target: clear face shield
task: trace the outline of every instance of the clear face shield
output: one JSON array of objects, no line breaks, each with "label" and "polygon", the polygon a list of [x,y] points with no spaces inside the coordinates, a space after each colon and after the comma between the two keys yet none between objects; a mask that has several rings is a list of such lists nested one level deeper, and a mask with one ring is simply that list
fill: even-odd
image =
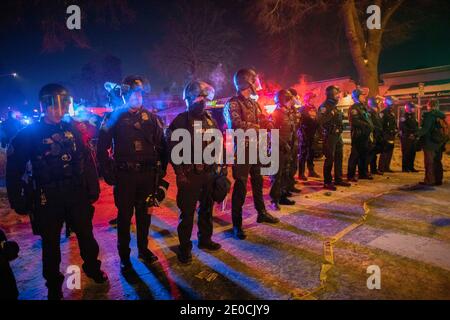
[{"label": "clear face shield", "polygon": [[133,108],[142,106],[143,102],[143,97],[148,94],[151,90],[150,84],[144,80],[137,80],[133,81],[135,82],[131,85],[123,84],[121,87],[122,94],[128,104]]},{"label": "clear face shield", "polygon": [[251,93],[251,97],[256,101],[258,98],[258,94],[257,92],[262,90],[263,89],[258,75],[254,75],[250,80],[249,85],[250,83]]},{"label": "clear face shield", "polygon": [[208,103],[214,99],[215,93],[214,88],[206,83],[202,83],[198,89],[198,93],[196,93],[194,89],[193,96],[189,97],[189,96],[185,97],[188,108],[192,113],[196,114],[200,114],[208,107]]},{"label": "clear face shield", "polygon": [[40,104],[41,108],[41,112],[52,118],[57,120],[63,118],[69,111],[73,106],[73,97],[69,95],[47,95],[42,97],[41,96],[41,100]]},{"label": "clear face shield", "polygon": [[298,109],[302,106],[302,102],[300,101],[300,97],[298,95],[294,95],[293,98],[293,104],[296,109]]},{"label": "clear face shield", "polygon": [[207,101],[211,101],[214,100],[215,95],[215,91],[213,87],[209,85],[205,84],[204,87],[203,85],[198,96],[200,97],[204,97]]}]

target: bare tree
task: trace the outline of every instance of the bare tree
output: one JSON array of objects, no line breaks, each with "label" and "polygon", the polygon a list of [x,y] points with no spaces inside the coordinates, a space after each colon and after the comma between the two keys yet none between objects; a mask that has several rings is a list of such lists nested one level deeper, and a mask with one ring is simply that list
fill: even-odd
[{"label": "bare tree", "polygon": [[[0,12],[8,13],[0,22],[0,32],[6,32],[12,28],[30,27],[34,27],[42,32],[42,50],[46,52],[63,51],[67,45],[72,44],[81,48],[89,48],[89,41],[85,31],[93,25],[105,25],[115,28],[125,22],[133,21],[135,17],[135,13],[131,8],[126,0],[56,0],[2,0],[0,3]],[[68,16],[66,12],[68,6],[77,5],[81,7],[82,25],[82,30],[68,30],[66,27],[66,20]]]},{"label": "bare tree", "polygon": [[184,0],[177,3],[169,20],[166,28],[167,32],[160,43],[154,47],[150,55],[154,67],[165,76],[180,83],[184,83],[186,80],[199,79],[209,80],[214,83],[221,80],[224,74],[236,56],[238,33],[227,25],[224,18],[225,11],[215,6],[210,0]]},{"label": "bare tree", "polygon": [[[256,11],[256,21],[259,25],[263,26],[268,33],[273,35],[293,28],[302,23],[306,16],[313,14],[322,13],[326,10],[333,10],[339,13],[345,30],[345,34],[354,65],[358,73],[360,82],[364,86],[368,87],[372,96],[378,94],[378,71],[379,59],[382,48],[383,35],[387,30],[392,17],[398,10],[405,1],[403,0],[375,0],[371,1],[361,0],[321,1],[299,0],[261,0],[255,3]],[[366,9],[370,4],[378,5],[381,9],[381,29],[368,29],[366,25],[367,14]]]}]

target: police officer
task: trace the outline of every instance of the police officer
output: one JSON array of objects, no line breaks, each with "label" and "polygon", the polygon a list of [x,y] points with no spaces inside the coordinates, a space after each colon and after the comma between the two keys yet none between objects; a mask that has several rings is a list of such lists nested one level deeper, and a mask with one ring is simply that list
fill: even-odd
[{"label": "police officer", "polygon": [[377,156],[382,150],[384,144],[383,135],[383,127],[380,115],[379,114],[379,104],[376,98],[370,97],[368,100],[368,112],[370,116],[374,129],[373,133],[374,139],[374,144],[369,153],[368,161],[370,165],[370,170],[371,174],[383,175],[378,169],[377,166]]},{"label": "police officer", "polygon": [[[79,131],[70,123],[62,121],[63,116],[67,114],[71,99],[67,89],[57,84],[48,84],[42,88],[39,94],[41,109],[44,115],[40,122],[35,123],[20,131],[9,147],[7,164],[6,181],[9,201],[12,208],[19,214],[30,214],[32,209],[35,226],[39,231],[42,241],[43,275],[46,280],[49,299],[62,299],[62,285],[64,278],[59,269],[61,259],[60,248],[60,236],[63,223],[67,221],[77,236],[81,256],[84,262],[82,267],[88,277],[93,278],[96,283],[103,283],[108,280],[107,276],[100,268],[101,263],[98,259],[99,247],[93,235],[92,218],[93,209],[92,204],[98,199],[100,190],[95,165],[89,149],[83,142]],[[22,180],[28,160],[32,168],[33,203],[26,203],[21,191]]]},{"label": "police officer", "polygon": [[287,170],[286,177],[287,179],[286,184],[286,188],[285,192],[287,196],[292,196],[292,193],[299,193],[302,191],[295,186],[296,182],[295,177],[298,167],[299,142],[298,135],[298,131],[300,126],[301,120],[301,115],[298,108],[300,104],[297,91],[293,88],[290,88],[287,90],[292,96],[293,103],[292,101],[290,108],[288,109],[290,122],[293,124],[293,134],[290,140],[291,151],[289,155],[289,159],[285,169]]},{"label": "police officer", "polygon": [[[252,98],[260,88],[259,80],[255,71],[251,69],[241,69],[234,74],[234,83],[237,93],[226,104],[224,110],[224,115],[229,129],[242,129],[245,131],[249,129],[253,129],[257,131],[261,128],[267,128],[271,126],[265,117],[259,104]],[[235,181],[232,194],[232,214],[233,228],[235,237],[242,240],[246,238],[246,234],[242,228],[242,208],[245,201],[247,190],[247,183],[248,175],[250,174],[253,196],[255,207],[258,213],[257,222],[279,223],[279,219],[274,217],[267,212],[265,206],[263,199],[263,178],[260,171],[260,164],[247,164],[233,164],[233,177]],[[248,154],[248,144],[246,141],[246,154]]]},{"label": "police officer", "polygon": [[443,172],[442,157],[445,149],[445,145],[448,140],[448,132],[444,129],[449,127],[445,124],[445,114],[439,110],[439,101],[434,99],[430,99],[427,104],[427,111],[423,113],[422,125],[417,134],[418,138],[422,140],[424,153],[425,173],[425,177],[423,182],[419,184],[430,186],[440,186],[443,182]]},{"label": "police officer", "polygon": [[288,194],[285,192],[289,190],[289,180],[287,176],[291,173],[286,168],[291,160],[292,154],[292,142],[294,139],[296,125],[291,116],[291,108],[294,103],[294,97],[289,90],[279,90],[275,97],[275,102],[277,106],[272,115],[273,128],[279,130],[279,168],[277,173],[271,177],[272,183],[270,194],[272,201],[272,208],[277,211],[280,210],[279,205],[292,205],[296,202],[287,198]]},{"label": "police officer", "polygon": [[397,134],[397,125],[396,118],[394,110],[394,102],[392,96],[387,96],[385,99],[385,109],[379,114],[382,119],[384,138],[384,142],[383,151],[380,156],[379,165],[379,171],[384,172],[393,172],[390,167],[390,165],[392,158],[394,147],[395,138]]},{"label": "police officer", "polygon": [[[106,183],[114,186],[114,196],[115,204],[118,209],[118,249],[121,262],[121,270],[125,273],[132,270],[129,245],[130,239],[130,226],[133,212],[136,218],[138,258],[149,265],[158,259],[148,248],[148,235],[151,217],[148,211],[149,204],[148,200],[155,193],[160,179],[164,177],[167,164],[167,153],[162,122],[158,117],[143,107],[143,95],[149,91],[148,81],[143,77],[134,75],[126,77],[123,82],[122,88],[126,104],[112,113],[108,121],[104,123],[100,131],[97,150],[98,161]],[[108,149],[112,149],[112,159],[109,155]]]},{"label": "police officer", "polygon": [[[192,152],[188,163],[176,164],[172,160],[172,164],[176,175],[177,189],[177,205],[180,211],[180,218],[178,228],[179,245],[178,258],[181,263],[186,264],[191,262],[192,258],[191,253],[192,247],[191,236],[193,227],[195,210],[199,202],[198,215],[198,245],[200,249],[215,251],[220,249],[221,245],[212,240],[213,228],[213,222],[212,217],[214,201],[212,195],[214,184],[214,171],[217,165],[213,164],[205,164],[203,157],[201,163],[194,162],[194,152],[203,152],[210,142],[203,142],[201,151],[194,150],[194,143],[191,143]],[[171,141],[172,133],[178,129],[186,129],[190,133],[192,141],[195,131],[201,133],[209,129],[219,129],[216,122],[209,113],[205,110],[206,102],[213,99],[214,95],[214,89],[208,84],[202,81],[192,81],[186,85],[183,94],[183,98],[186,102],[188,110],[180,114],[172,121],[167,131],[167,136],[170,153],[176,142]]]},{"label": "police officer", "polygon": [[401,141],[402,159],[402,172],[419,172],[414,167],[414,163],[416,155],[416,146],[418,127],[418,123],[415,116],[415,106],[412,102],[408,102],[405,106],[405,110],[404,116],[400,118],[399,130],[400,134]]},{"label": "police officer", "polygon": [[[330,86],[326,88],[326,99],[319,108],[318,121],[324,136],[324,149],[325,159],[323,171],[324,179],[324,189],[335,191],[336,189],[336,185],[348,187],[351,184],[343,181],[342,176],[343,146],[342,134],[343,130],[343,112],[336,107],[339,100],[340,90],[337,86]],[[333,183],[332,170],[334,165],[334,185]]]},{"label": "police officer", "polygon": [[299,179],[307,181],[305,166],[306,167],[307,165],[309,177],[319,178],[320,176],[314,171],[314,152],[313,148],[314,140],[318,127],[316,107],[313,105],[312,100],[317,96],[311,92],[306,92],[303,98],[303,105],[300,110],[301,114],[301,123],[299,135],[300,137],[300,146],[299,169]]},{"label": "police officer", "polygon": [[367,160],[368,154],[372,147],[374,142],[373,135],[373,124],[369,115],[362,101],[362,91],[356,88],[352,93],[352,98],[354,103],[349,109],[349,120],[351,128],[351,137],[352,143],[350,156],[348,162],[348,169],[347,180],[356,182],[355,174],[357,165],[359,173],[359,179],[368,179],[372,180],[373,178],[367,171]]}]

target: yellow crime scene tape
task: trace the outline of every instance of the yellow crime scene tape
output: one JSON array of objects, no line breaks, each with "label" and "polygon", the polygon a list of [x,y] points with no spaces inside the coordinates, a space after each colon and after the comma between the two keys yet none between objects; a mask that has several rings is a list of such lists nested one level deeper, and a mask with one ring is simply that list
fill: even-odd
[{"label": "yellow crime scene tape", "polygon": [[329,238],[323,242],[323,260],[319,276],[320,285],[314,288],[309,290],[305,289],[296,289],[291,292],[291,300],[317,300],[316,296],[321,290],[325,288],[328,278],[328,272],[332,269],[335,264],[334,259],[333,246],[346,235],[351,232],[365,223],[370,212],[369,203],[375,200],[392,191],[390,190],[379,193],[372,198],[363,202],[363,208],[364,212],[363,216],[359,218],[357,222],[353,223]]}]

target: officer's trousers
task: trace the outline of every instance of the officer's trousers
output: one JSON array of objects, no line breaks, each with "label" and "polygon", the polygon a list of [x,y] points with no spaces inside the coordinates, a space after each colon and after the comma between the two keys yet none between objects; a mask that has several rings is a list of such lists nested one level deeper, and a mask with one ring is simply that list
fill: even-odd
[{"label": "officer's trousers", "polygon": [[286,165],[289,160],[289,155],[284,152],[280,152],[279,159],[279,168],[277,173],[271,177],[271,183],[270,196],[273,202],[278,203],[283,195],[283,192],[287,191],[288,184],[288,180],[286,178],[287,175],[290,174],[289,170],[286,170]]},{"label": "officer's trousers", "polygon": [[154,190],[156,182],[154,169],[147,169],[139,171],[128,170],[130,171],[120,170],[117,173],[117,183],[114,190],[115,194],[116,207],[118,208],[118,220],[117,224],[118,236],[118,248],[120,259],[129,259],[130,251],[129,245],[130,241],[130,229],[132,217],[135,213],[136,221],[137,245],[139,253],[147,250],[148,244],[148,234],[151,221],[151,216],[148,211],[148,206],[146,200]]},{"label": "officer's trousers", "polygon": [[390,166],[392,158],[394,147],[394,143],[392,143],[386,142],[384,146],[383,151],[380,156],[379,163],[379,170],[382,172],[391,171]]},{"label": "officer's trousers", "polygon": [[263,199],[263,178],[260,171],[261,167],[259,164],[235,164],[232,169],[234,181],[235,179],[232,195],[232,219],[234,227],[242,227],[242,208],[244,204],[247,192],[247,183],[248,177],[250,174],[250,178],[255,208],[259,214],[265,212],[265,205]]},{"label": "officer's trousers", "polygon": [[414,170],[414,163],[416,155],[416,145],[414,137],[413,139],[412,139],[408,137],[404,137],[401,139],[402,161],[402,170],[405,171],[410,170]]},{"label": "officer's trousers", "polygon": [[324,141],[324,150],[325,160],[323,170],[324,184],[330,184],[333,182],[332,171],[334,165],[334,182],[342,182],[342,172],[343,150],[343,141],[341,135],[327,135]]},{"label": "officer's trousers", "polygon": [[299,151],[298,140],[295,140],[291,148],[292,148],[291,152],[289,154],[288,162],[286,166],[287,173],[286,174],[286,191],[288,191],[295,187],[296,182],[295,180],[295,176],[298,169],[298,160],[299,154],[298,156]]},{"label": "officer's trousers", "polygon": [[64,186],[66,187],[46,188],[42,188],[42,194],[37,195],[40,201],[35,216],[42,240],[43,277],[47,280],[46,284],[49,289],[60,289],[64,278],[59,269],[61,260],[60,239],[62,227],[64,222],[70,225],[77,237],[81,256],[84,262],[82,267],[86,272],[93,273],[100,269],[101,262],[98,260],[99,248],[98,244],[93,235],[92,217],[93,207],[89,202],[87,194],[81,186]]},{"label": "officer's trousers", "polygon": [[177,175],[177,205],[180,211],[180,218],[177,230],[180,244],[180,249],[187,252],[191,252],[192,246],[191,237],[193,228],[195,211],[197,206],[197,201],[199,204],[197,211],[198,215],[198,238],[199,242],[206,242],[210,241],[213,233],[213,206],[214,202],[212,196],[214,181],[214,176],[212,171],[205,171],[198,173],[191,171],[186,175],[187,181],[181,181]]},{"label": "officer's trousers", "polygon": [[424,182],[429,185],[442,184],[443,176],[443,166],[442,164],[443,148],[436,150],[430,150],[424,149],[425,176]]},{"label": "officer's trousers", "polygon": [[368,147],[368,141],[363,138],[361,139],[357,139],[356,141],[352,141],[351,152],[348,161],[348,167],[347,178],[350,179],[354,178],[356,173],[356,168],[358,165],[358,173],[360,177],[365,177],[368,175],[367,170],[369,148]]},{"label": "officer's trousers", "polygon": [[313,151],[314,136],[312,137],[302,137],[300,144],[299,168],[299,176],[307,175],[305,173],[305,167],[307,166],[309,173],[315,172],[314,171],[314,149]]}]

